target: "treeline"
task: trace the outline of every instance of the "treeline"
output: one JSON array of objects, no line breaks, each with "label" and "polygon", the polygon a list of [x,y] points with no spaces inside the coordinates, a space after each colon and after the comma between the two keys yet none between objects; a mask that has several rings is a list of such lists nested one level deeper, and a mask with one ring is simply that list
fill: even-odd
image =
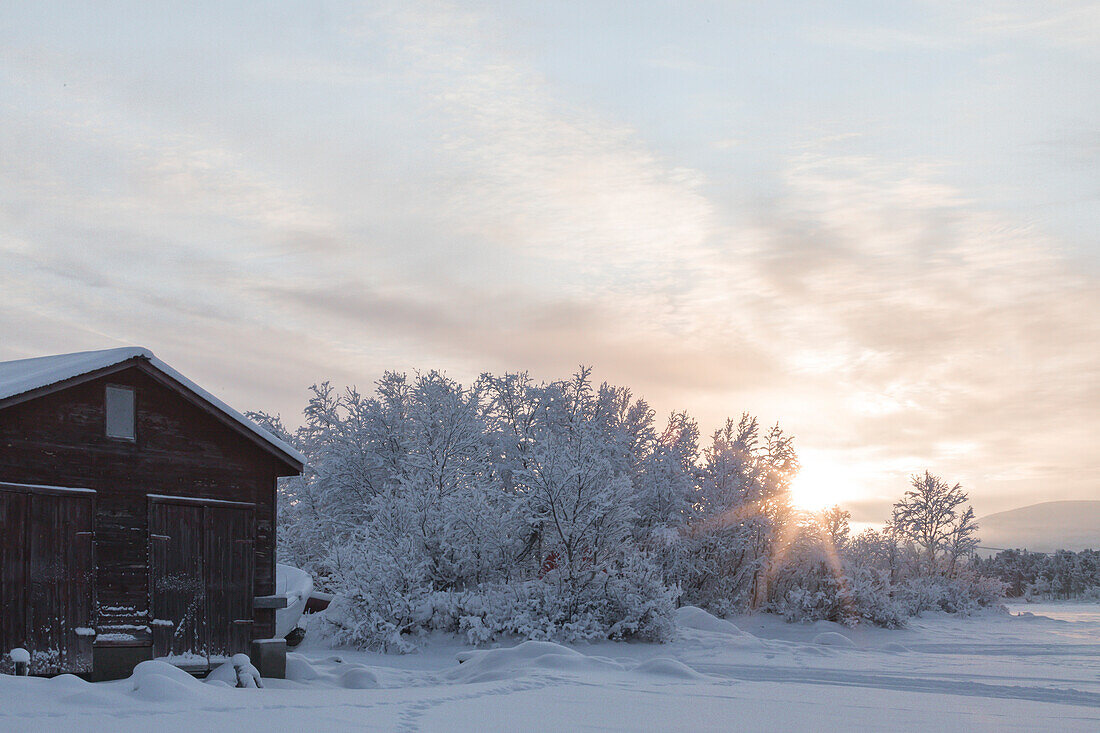
[{"label": "treeline", "polygon": [[1062,550],[1052,553],[1040,553],[1017,549],[1000,551],[993,557],[976,560],[976,566],[983,574],[998,578],[1006,584],[1006,596],[1013,598],[1056,600],[1100,600],[1100,551],[1088,549],[1077,552]]},{"label": "treeline", "polygon": [[777,426],[765,430],[749,415],[730,421],[702,442],[697,423],[684,413],[673,413],[659,426],[651,408],[624,388],[594,384],[584,368],[567,380],[537,384],[525,374],[484,375],[468,388],[436,372],[407,376],[387,372],[369,396],[352,389],[339,392],[326,383],[313,387],[303,426],[290,435],[277,419],[259,413],[250,416],[294,444],[309,460],[304,475],[280,482],[278,533],[280,560],[304,568],[338,598],[324,618],[338,640],[366,647],[404,650],[430,629],[459,632],[475,643],[509,634],[529,638],[665,638],[676,604],[696,604],[722,616],[753,609],[773,610],[793,619],[823,618],[897,625],[908,615],[930,606],[961,610],[987,602],[961,561],[973,532],[950,534],[965,514],[956,505],[937,515],[947,519],[930,532],[914,502],[911,518],[898,514],[889,532],[850,538],[840,527],[800,515],[789,506],[789,485],[799,466],[792,439]]}]

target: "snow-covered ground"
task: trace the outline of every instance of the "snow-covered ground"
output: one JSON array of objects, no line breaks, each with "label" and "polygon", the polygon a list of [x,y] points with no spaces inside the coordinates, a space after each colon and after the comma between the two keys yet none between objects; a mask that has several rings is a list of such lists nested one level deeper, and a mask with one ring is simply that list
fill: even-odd
[{"label": "snow-covered ground", "polygon": [[49,680],[0,677],[0,731],[173,731],[512,730],[835,730],[1100,731],[1100,606],[1061,603],[1012,607],[1029,615],[989,615],[966,619],[940,615],[913,620],[907,630],[847,629],[828,623],[789,625],[769,615],[743,617],[730,624],[692,608],[679,610],[680,638],[666,645],[609,643],[567,647],[541,642],[474,651],[452,639],[437,638],[418,655],[398,656],[321,648],[309,639],[289,660],[288,680],[268,680],[266,689],[231,689],[222,682],[200,682],[161,663],[146,663],[130,680],[90,684],[68,675]]}]

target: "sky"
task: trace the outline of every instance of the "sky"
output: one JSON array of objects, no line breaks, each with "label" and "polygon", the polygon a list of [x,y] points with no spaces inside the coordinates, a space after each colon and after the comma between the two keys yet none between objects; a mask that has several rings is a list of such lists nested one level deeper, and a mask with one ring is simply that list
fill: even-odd
[{"label": "sky", "polygon": [[601,380],[631,387],[659,412],[687,409],[707,433],[745,410],[794,434],[803,465],[795,496],[804,505],[840,502],[858,522],[881,522],[913,472],[929,469],[967,487],[979,515],[1042,501],[1100,498],[1100,70],[1100,5],[1094,2],[466,2],[314,2],[3,3],[0,21],[0,360],[134,344],[144,346],[240,409],[275,411],[295,425],[314,382],[367,387],[385,371],[441,370],[464,382],[486,371],[528,371],[540,380],[563,377],[583,363]]}]

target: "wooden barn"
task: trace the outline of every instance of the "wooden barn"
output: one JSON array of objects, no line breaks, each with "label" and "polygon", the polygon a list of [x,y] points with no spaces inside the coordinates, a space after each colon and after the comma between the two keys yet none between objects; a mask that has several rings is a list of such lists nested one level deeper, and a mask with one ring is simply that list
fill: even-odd
[{"label": "wooden barn", "polygon": [[302,472],[303,456],[141,348],[123,348],[0,362],[0,671],[9,671],[8,650],[20,646],[31,652],[31,674],[78,673],[97,679],[125,676],[141,660],[162,657],[196,672],[210,668],[233,654],[264,646],[251,643],[274,635],[275,543],[276,480]]}]

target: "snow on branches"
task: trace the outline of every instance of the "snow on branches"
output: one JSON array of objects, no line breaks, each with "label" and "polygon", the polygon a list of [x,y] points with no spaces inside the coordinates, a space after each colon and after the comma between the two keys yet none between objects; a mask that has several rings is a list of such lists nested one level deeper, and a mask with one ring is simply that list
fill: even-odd
[{"label": "snow on branches", "polygon": [[[789,483],[799,468],[792,439],[776,426],[763,432],[751,415],[729,421],[701,448],[698,425],[685,413],[673,413],[660,430],[651,407],[624,388],[595,384],[584,367],[567,380],[536,383],[526,374],[484,375],[468,388],[435,371],[411,376],[386,372],[370,395],[324,383],[313,386],[303,426],[291,435],[277,418],[253,412],[249,417],[302,451],[309,461],[304,474],[279,483],[278,546],[280,560],[308,570],[322,588],[338,595],[325,617],[328,630],[340,641],[366,647],[404,651],[414,648],[418,636],[434,629],[462,633],[474,644],[511,634],[533,639],[666,638],[676,602],[701,606],[722,615],[762,607],[799,618],[840,616],[896,626],[902,614],[889,607],[896,577],[878,565],[839,558],[847,539],[847,517],[834,516],[812,532],[803,527],[789,503]],[[933,531],[936,551],[962,556],[970,545],[972,519],[963,514]],[[895,515],[895,527],[904,527],[909,513]],[[870,543],[858,552],[871,557]]]}]

